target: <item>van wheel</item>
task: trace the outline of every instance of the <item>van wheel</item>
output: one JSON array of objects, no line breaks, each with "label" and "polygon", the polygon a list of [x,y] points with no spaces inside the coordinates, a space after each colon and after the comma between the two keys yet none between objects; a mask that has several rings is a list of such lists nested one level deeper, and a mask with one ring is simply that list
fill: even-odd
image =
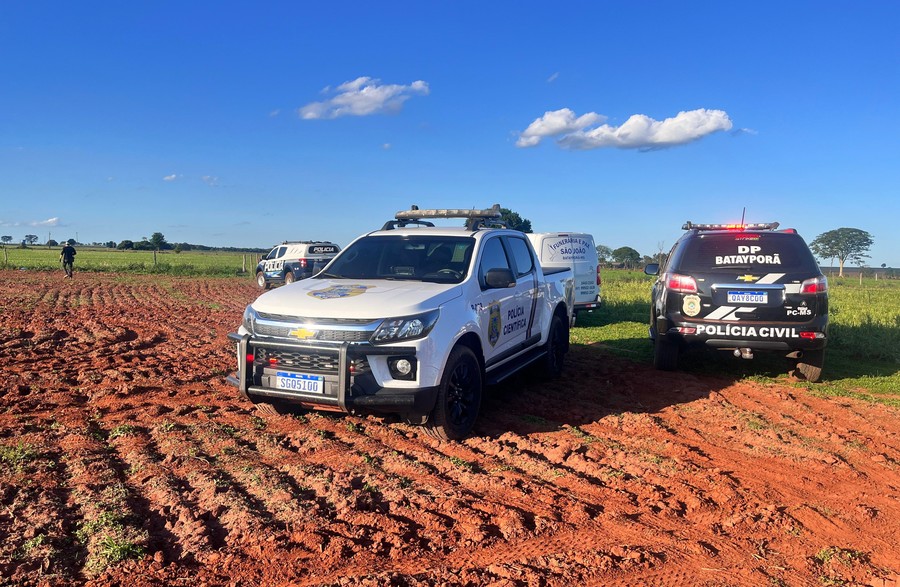
[{"label": "van wheel", "polygon": [[665,339],[657,333],[654,343],[654,349],[653,364],[656,369],[666,371],[673,371],[677,369],[679,350],[677,343]]},{"label": "van wheel", "polygon": [[568,341],[568,329],[565,327],[564,322],[557,314],[552,319],[546,345],[546,354],[542,362],[541,371],[541,375],[546,379],[554,379],[559,377],[562,372]]},{"label": "van wheel", "polygon": [[291,270],[286,270],[285,272],[284,281],[285,285],[288,285],[294,282],[295,280],[294,276]]},{"label": "van wheel", "polygon": [[457,346],[450,354],[439,386],[436,404],[425,430],[432,436],[440,440],[459,440],[466,437],[472,430],[479,411],[483,384],[480,364],[472,350],[464,346]]},{"label": "van wheel", "polygon": [[818,382],[821,376],[821,372],[824,364],[824,349],[812,351],[804,351],[801,358],[797,361],[797,371],[801,374],[803,378],[810,382]]},{"label": "van wheel", "polygon": [[269,285],[266,281],[264,273],[260,271],[256,275],[256,280],[257,286],[261,289],[268,289]]}]

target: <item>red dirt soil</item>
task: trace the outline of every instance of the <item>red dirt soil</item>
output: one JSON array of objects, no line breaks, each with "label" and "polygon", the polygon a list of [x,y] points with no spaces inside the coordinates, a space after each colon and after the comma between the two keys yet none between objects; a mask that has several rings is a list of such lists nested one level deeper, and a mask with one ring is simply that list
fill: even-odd
[{"label": "red dirt soil", "polygon": [[300,417],[260,415],[223,380],[234,367],[234,350],[226,337],[258,292],[248,280],[96,274],[0,271],[0,585],[353,585],[470,586],[579,585],[898,585],[900,578],[900,440],[897,409],[848,399],[815,397],[801,388],[654,371],[650,366],[611,356],[599,346],[573,346],[562,379],[542,384],[523,377],[488,391],[474,436],[460,443],[441,443],[396,419],[312,413]]}]

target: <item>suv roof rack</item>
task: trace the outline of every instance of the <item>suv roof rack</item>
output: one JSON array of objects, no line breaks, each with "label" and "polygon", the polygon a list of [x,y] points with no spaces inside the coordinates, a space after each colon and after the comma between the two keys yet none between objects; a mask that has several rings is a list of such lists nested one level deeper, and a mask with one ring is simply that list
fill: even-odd
[{"label": "suv roof rack", "polygon": [[395,219],[385,223],[381,230],[390,230],[404,227],[408,225],[435,226],[432,222],[421,220],[425,218],[466,218],[466,229],[473,230],[494,226],[507,227],[504,221],[500,220],[501,213],[499,204],[495,204],[492,208],[479,210],[471,209],[430,209],[420,210],[417,205],[412,205],[411,210],[399,211],[395,214]]},{"label": "suv roof rack", "polygon": [[780,226],[778,222],[765,223],[745,224],[738,223],[734,224],[708,224],[694,223],[687,221],[681,229],[685,230],[736,230],[740,231],[747,230],[776,230]]}]

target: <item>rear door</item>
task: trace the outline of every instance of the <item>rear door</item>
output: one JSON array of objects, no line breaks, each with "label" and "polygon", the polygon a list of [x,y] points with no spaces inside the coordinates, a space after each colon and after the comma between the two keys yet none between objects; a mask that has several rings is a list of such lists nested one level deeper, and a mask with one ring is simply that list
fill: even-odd
[{"label": "rear door", "polygon": [[801,295],[801,283],[820,274],[817,263],[803,241],[797,234],[774,232],[735,232],[730,233],[700,234],[687,244],[677,268],[678,273],[695,277],[700,304],[694,304],[688,295],[680,294],[684,298],[680,304],[670,304],[669,308],[681,310],[690,319],[727,322],[749,321],[803,323],[819,312],[817,296]]},{"label": "rear door", "polygon": [[535,247],[539,252],[542,266],[549,267],[569,267],[573,270],[574,280],[575,304],[580,305],[596,303],[598,295],[597,272],[597,255],[592,236],[587,234],[565,233],[557,233],[542,237],[539,244]]}]

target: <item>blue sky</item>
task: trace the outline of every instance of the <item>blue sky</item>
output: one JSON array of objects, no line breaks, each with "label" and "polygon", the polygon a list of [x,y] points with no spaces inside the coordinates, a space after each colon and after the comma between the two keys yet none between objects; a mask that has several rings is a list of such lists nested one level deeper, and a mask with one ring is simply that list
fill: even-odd
[{"label": "blue sky", "polygon": [[900,182],[900,4],[893,2],[405,2],[311,3],[289,2],[58,2],[3,0],[0,13],[0,232],[19,241],[26,234],[88,242],[136,240],[161,231],[169,242],[265,247],[282,240],[331,240],[343,245],[410,206],[484,208],[497,202],[531,220],[535,231],[584,230],[609,247],[630,246],[647,255],[672,246],[684,222],[738,222],[745,206],[748,222],[779,221],[811,240],[826,230],[854,226],[874,235],[870,266],[900,266],[897,195]]}]

